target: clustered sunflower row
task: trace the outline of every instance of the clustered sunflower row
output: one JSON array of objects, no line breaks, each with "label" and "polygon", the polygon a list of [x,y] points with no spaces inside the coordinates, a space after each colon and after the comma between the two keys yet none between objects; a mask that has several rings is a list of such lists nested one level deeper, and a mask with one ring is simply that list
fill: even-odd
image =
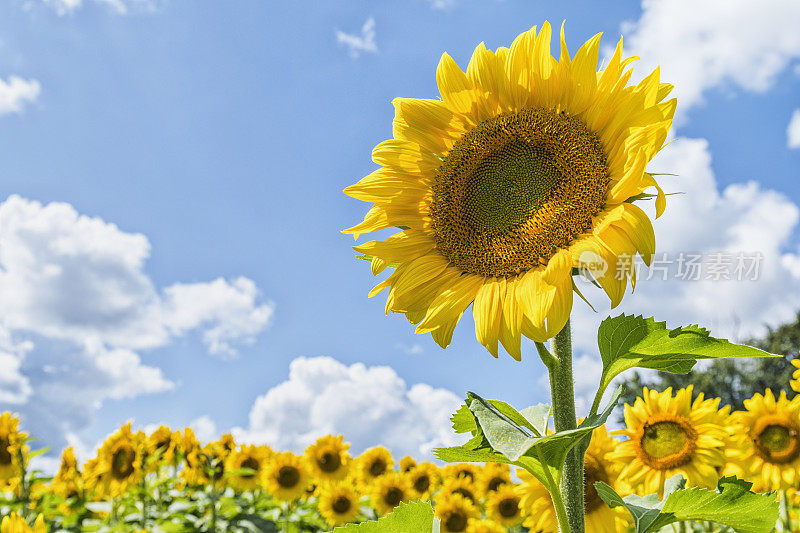
[{"label": "clustered sunflower row", "polygon": [[[385,515],[402,502],[418,499],[432,500],[443,533],[488,533],[512,531],[558,532],[557,518],[548,492],[540,482],[523,470],[512,472],[508,465],[463,463],[441,466],[404,457],[396,463],[388,449],[378,445],[353,458],[342,436],[324,435],[300,454],[273,451],[270,447],[237,443],[229,433],[214,442],[201,444],[189,427],[177,432],[162,426],[148,435],[126,424],[110,435],[81,469],[72,448],[63,450],[60,468],[51,479],[31,470],[28,462],[39,452],[31,452],[28,435],[18,429],[19,419],[7,412],[0,416],[0,476],[5,492],[2,533],[61,531],[246,531],[258,530],[320,531]],[[614,439],[603,426],[594,431],[585,459],[585,498],[587,531],[602,533],[627,532],[631,518],[620,509],[611,510],[598,496],[593,483],[602,481],[622,494],[662,493],[665,480],[682,473],[689,485],[713,488],[721,475],[736,475],[753,483],[758,491],[780,493],[789,509],[800,504],[800,394],[790,399],[783,391],[776,397],[770,389],[746,399],[744,411],[733,412],[718,399],[709,399],[688,389],[644,392],[633,404],[624,406],[625,427],[614,432],[625,440]],[[800,368],[790,386],[800,392]]]}]

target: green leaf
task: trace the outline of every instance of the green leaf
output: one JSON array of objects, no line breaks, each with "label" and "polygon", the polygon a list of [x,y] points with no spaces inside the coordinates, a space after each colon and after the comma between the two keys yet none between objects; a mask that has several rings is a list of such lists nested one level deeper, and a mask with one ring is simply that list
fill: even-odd
[{"label": "green leaf", "polygon": [[351,524],[333,529],[333,533],[395,533],[399,532],[408,533],[432,533],[434,526],[434,511],[429,501],[413,501],[399,504],[392,512],[375,521],[369,521],[358,524]]},{"label": "green leaf", "polygon": [[768,533],[772,531],[778,518],[778,503],[774,494],[757,494],[750,491],[752,483],[733,477],[726,477],[719,480],[716,491],[696,487],[685,489],[685,481],[679,474],[668,480],[665,486],[665,499],[660,501],[655,493],[644,497],[633,495],[622,498],[607,484],[600,482],[594,483],[598,494],[611,508],[622,506],[626,507],[633,517],[635,528],[634,533],[652,533],[672,523],[690,520],[709,521],[728,526],[740,533]]},{"label": "green leaf", "polygon": [[652,369],[674,373],[688,373],[699,359],[742,357],[780,357],[753,347],[732,343],[724,339],[711,337],[707,330],[697,325],[668,329],[665,322],[657,322],[652,318],[622,314],[616,317],[609,317],[602,322],[598,331],[598,345],[604,366],[598,395],[601,395],[610,382],[622,372],[635,367]]}]

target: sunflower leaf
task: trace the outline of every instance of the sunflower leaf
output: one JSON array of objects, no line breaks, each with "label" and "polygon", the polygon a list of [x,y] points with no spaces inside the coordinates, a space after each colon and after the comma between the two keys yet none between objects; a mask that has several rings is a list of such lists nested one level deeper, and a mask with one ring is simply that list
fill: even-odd
[{"label": "sunflower leaf", "polygon": [[369,521],[358,524],[349,524],[343,527],[334,528],[333,533],[395,533],[399,531],[411,533],[432,533],[434,529],[434,512],[430,502],[418,501],[413,501],[406,503],[401,503],[390,513],[375,521]]},{"label": "sunflower leaf", "polygon": [[615,377],[626,370],[637,367],[682,374],[688,373],[699,359],[746,357],[780,357],[753,347],[732,343],[724,339],[712,337],[706,329],[696,325],[668,329],[665,322],[658,322],[652,317],[647,318],[625,314],[605,319],[601,324],[598,331],[598,344],[604,367],[598,396],[600,396]]},{"label": "sunflower leaf", "polygon": [[664,492],[665,496],[664,500],[659,500],[657,495],[653,494],[643,497],[632,495],[623,498],[609,486],[601,481],[594,484],[598,494],[611,508],[625,506],[634,518],[635,533],[652,533],[672,523],[690,520],[709,521],[728,526],[740,533],[768,533],[772,531],[778,517],[778,504],[773,494],[756,494],[751,491],[752,483],[733,477],[725,477],[719,480],[716,491],[696,487],[686,488],[683,476],[677,475],[667,481]]}]

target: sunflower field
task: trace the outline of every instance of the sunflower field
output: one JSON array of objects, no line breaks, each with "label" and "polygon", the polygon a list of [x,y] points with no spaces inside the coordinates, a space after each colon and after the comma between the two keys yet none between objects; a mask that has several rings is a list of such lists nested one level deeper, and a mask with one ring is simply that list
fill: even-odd
[{"label": "sunflower field", "polygon": [[[105,439],[93,458],[80,465],[71,447],[63,450],[59,471],[49,478],[31,467],[31,460],[45,450],[31,451],[32,438],[20,430],[20,420],[8,412],[0,416],[0,473],[3,489],[2,533],[73,531],[188,532],[304,532],[329,531],[343,525],[348,532],[358,523],[374,524],[408,502],[430,502],[440,533],[559,532],[559,525],[551,496],[545,486],[532,474],[500,462],[436,464],[406,456],[396,461],[388,449],[379,445],[353,457],[342,435],[320,437],[301,454],[236,441],[229,433],[210,443],[199,442],[191,428],[175,431],[163,425],[149,434],[132,430],[130,422]],[[624,410],[625,426],[610,433],[603,424],[594,430],[584,458],[585,523],[587,531],[602,533],[637,531],[632,514],[623,506],[611,507],[604,486],[621,496],[657,494],[662,500],[673,476],[682,476],[679,491],[692,486],[692,498],[719,497],[732,490],[732,502],[742,504],[734,529],[693,520],[690,511],[662,531],[759,531],[750,513],[780,507],[779,531],[800,531],[800,445],[800,394],[792,398],[766,390],[745,401],[746,410],[733,412],[717,398],[706,398],[688,389],[647,390]],[[790,386],[800,391],[800,368]],[[379,531],[418,531],[400,526]],[[453,417],[455,429],[462,420],[458,412]]]}]

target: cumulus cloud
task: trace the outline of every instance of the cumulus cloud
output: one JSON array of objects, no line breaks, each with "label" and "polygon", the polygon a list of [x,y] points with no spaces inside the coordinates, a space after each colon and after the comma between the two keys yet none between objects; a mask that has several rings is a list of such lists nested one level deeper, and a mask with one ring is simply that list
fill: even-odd
[{"label": "cumulus cloud", "polygon": [[369,447],[382,444],[390,448],[395,455],[411,454],[415,456],[432,458],[432,448],[457,444],[462,440],[452,432],[449,418],[461,403],[461,399],[449,390],[432,387],[426,384],[407,385],[392,368],[383,366],[368,367],[360,363],[348,366],[330,357],[300,357],[291,362],[288,380],[273,387],[255,401],[250,413],[248,428],[234,428],[234,435],[243,441],[265,443],[277,448],[301,451],[318,437],[327,434],[344,434],[352,444],[352,451],[357,454]]},{"label": "cumulus cloud", "polygon": [[800,148],[800,109],[795,109],[791,117],[787,130],[787,146],[790,148]]},{"label": "cumulus cloud", "polygon": [[373,17],[369,17],[361,28],[361,34],[354,34],[346,33],[339,30],[335,30],[336,40],[340,45],[344,45],[348,48],[351,58],[358,58],[362,52],[377,53],[378,49],[375,39],[376,38],[375,21]]},{"label": "cumulus cloud", "polygon": [[[656,260],[663,262],[652,269],[643,268],[635,293],[626,295],[619,309],[610,312],[615,315],[624,312],[651,315],[674,326],[696,323],[708,327],[717,335],[740,340],[765,333],[767,325],[774,326],[793,319],[800,296],[800,261],[792,251],[797,246],[791,239],[800,219],[800,208],[782,193],[764,188],[754,181],[733,184],[719,190],[711,165],[711,158],[707,140],[679,138],[666,147],[650,166],[653,171],[672,172],[679,176],[661,176],[661,183],[668,190],[685,192],[669,198],[667,212],[655,224],[658,249]],[[596,326],[610,311],[601,306],[596,314],[576,299],[576,318],[573,322],[576,346],[583,352],[596,354]],[[684,279],[678,272],[677,262],[681,253],[701,255],[703,266],[698,280]],[[757,267],[758,271],[745,272],[740,281],[735,273],[739,253],[745,254],[747,268]],[[731,273],[732,280],[717,279],[709,265],[724,264],[723,271]],[[603,299],[588,285],[583,292],[595,302]]]},{"label": "cumulus cloud", "polygon": [[625,23],[622,27],[628,52],[641,57],[639,68],[661,66],[663,79],[675,84],[675,94],[680,100],[679,112],[684,113],[691,107],[702,102],[704,93],[714,87],[727,84],[750,91],[763,92],[773,85],[778,74],[800,55],[800,34],[797,30],[797,22],[800,18],[800,3],[793,0],[765,0],[759,3],[746,0],[730,0],[721,5],[717,0],[643,0],[641,17],[637,21]]},{"label": "cumulus cloud", "polygon": [[26,427],[49,443],[63,443],[65,438],[91,423],[93,414],[106,399],[122,399],[171,390],[175,385],[159,368],[144,364],[138,352],[170,345],[179,336],[198,334],[211,354],[235,355],[237,345],[251,343],[269,324],[274,309],[271,303],[262,303],[256,284],[246,278],[195,283],[177,283],[159,291],[143,269],[151,249],[145,235],[125,232],[112,223],[79,214],[70,204],[55,202],[46,205],[13,195],[0,204],[0,346],[0,407],[14,409],[24,415]]},{"label": "cumulus cloud", "polygon": [[17,76],[12,75],[6,80],[0,79],[0,115],[12,113],[20,113],[24,110],[25,106],[36,101],[41,91],[40,83],[34,79],[30,79],[26,80]]}]

